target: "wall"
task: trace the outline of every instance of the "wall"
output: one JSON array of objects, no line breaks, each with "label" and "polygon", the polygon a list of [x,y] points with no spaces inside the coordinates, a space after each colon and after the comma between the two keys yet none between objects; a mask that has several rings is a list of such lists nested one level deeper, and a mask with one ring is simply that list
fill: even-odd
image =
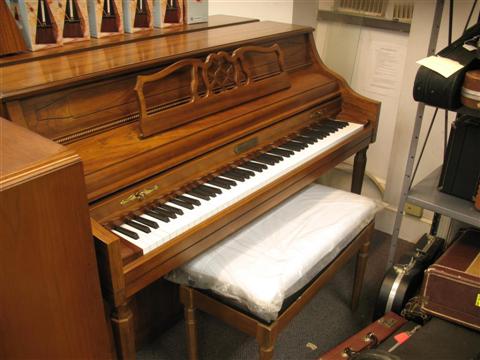
[{"label": "wall", "polygon": [[231,0],[209,0],[209,15],[222,14],[229,15],[233,15],[252,18],[256,18],[262,20],[278,21],[279,22],[292,23],[293,9],[293,0],[269,1],[241,0],[239,1]]}]

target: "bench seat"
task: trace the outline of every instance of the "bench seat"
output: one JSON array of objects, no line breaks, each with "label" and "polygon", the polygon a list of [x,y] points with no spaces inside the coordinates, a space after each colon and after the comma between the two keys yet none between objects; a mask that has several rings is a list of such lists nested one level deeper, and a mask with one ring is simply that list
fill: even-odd
[{"label": "bench seat", "polygon": [[313,184],[289,199],[180,268],[176,269],[167,276],[169,280],[198,289],[206,289],[223,298],[229,303],[246,311],[265,321],[270,322],[276,319],[285,299],[303,288],[337,257],[368,224],[372,222],[378,207],[375,201],[352,193],[316,184]]}]

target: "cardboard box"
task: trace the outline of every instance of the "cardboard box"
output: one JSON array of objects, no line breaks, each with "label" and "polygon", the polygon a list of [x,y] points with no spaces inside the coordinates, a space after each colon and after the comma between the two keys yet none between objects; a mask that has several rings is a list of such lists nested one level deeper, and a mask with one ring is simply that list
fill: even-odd
[{"label": "cardboard box", "polygon": [[121,0],[88,0],[87,4],[89,17],[89,21],[90,35],[95,38],[100,38],[119,34],[123,33],[123,10]]},{"label": "cardboard box", "polygon": [[127,33],[132,33],[151,29],[153,26],[154,9],[154,5],[153,0],[123,0],[124,24],[124,31]]},{"label": "cardboard box", "polygon": [[185,0],[185,15],[184,17],[185,23],[190,24],[208,22],[208,0]]},{"label": "cardboard box", "polygon": [[21,27],[22,32],[27,48],[32,51],[36,51],[42,49],[60,46],[62,45],[63,21],[64,12],[60,0],[28,0],[11,0],[10,4],[15,18],[17,19]]},{"label": "cardboard box", "polygon": [[183,0],[161,0],[162,7],[161,8],[161,27],[165,27],[174,26],[181,24],[183,24]]},{"label": "cardboard box", "polygon": [[87,0],[61,0],[63,11],[64,26],[63,27],[63,43],[81,41],[90,39],[89,22]]}]

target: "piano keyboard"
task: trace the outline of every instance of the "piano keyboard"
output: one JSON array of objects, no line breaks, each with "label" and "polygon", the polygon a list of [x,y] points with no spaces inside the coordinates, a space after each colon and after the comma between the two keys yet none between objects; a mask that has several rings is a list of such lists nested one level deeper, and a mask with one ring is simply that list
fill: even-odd
[{"label": "piano keyboard", "polygon": [[172,199],[162,204],[158,203],[145,210],[141,215],[128,218],[120,225],[111,227],[111,231],[142,249],[144,255],[149,252],[242,199],[317,156],[361,130],[362,124],[352,123],[336,120],[322,120],[301,131],[294,137],[272,149],[262,153],[238,166],[230,168],[208,182]]}]

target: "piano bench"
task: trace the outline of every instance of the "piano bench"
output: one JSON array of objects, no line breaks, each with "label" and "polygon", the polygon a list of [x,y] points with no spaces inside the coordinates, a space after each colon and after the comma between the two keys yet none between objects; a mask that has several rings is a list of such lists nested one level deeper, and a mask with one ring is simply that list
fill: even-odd
[{"label": "piano bench", "polygon": [[274,344],[278,334],[290,321],[315,295],[321,288],[353,255],[358,254],[351,303],[353,310],[357,306],[362,286],[371,235],[374,228],[374,217],[378,207],[373,200],[351,193],[315,184],[308,187],[183,266],[167,275],[167,279],[180,284],[180,301],[184,306],[189,358],[198,359],[195,310],[202,310],[220,319],[243,332],[255,337],[260,347],[260,359],[270,359],[273,354]]}]

